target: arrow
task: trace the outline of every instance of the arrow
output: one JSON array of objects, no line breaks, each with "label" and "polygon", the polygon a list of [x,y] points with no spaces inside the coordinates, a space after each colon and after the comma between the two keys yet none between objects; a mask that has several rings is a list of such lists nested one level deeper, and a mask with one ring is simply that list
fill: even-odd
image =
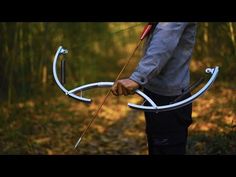
[{"label": "arrow", "polygon": [[[140,39],[138,43],[134,49],[131,55],[128,59],[127,61],[117,76],[115,80],[115,82],[119,79],[121,75],[128,65],[130,63],[131,59],[132,58],[139,47],[144,38],[147,36],[152,28],[153,25],[150,23],[148,23],[144,28],[143,33],[142,31]],[[103,105],[104,105],[108,98],[111,92],[111,89],[109,89],[109,90],[104,98],[102,102],[99,106],[91,120],[88,125],[82,133],[74,147],[76,149],[80,143],[82,139],[94,121],[98,115]]]}]

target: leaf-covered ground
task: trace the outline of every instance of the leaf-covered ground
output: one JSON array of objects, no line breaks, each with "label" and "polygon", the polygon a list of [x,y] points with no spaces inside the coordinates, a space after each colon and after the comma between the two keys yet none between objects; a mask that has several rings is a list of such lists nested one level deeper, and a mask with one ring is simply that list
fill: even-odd
[{"label": "leaf-covered ground", "polygon": [[[58,92],[58,97],[54,98],[39,98],[36,100],[29,100],[25,102],[21,102],[11,106],[1,105],[0,114],[0,154],[78,154],[100,155],[109,154],[136,155],[143,155],[147,154],[147,149],[145,133],[145,124],[142,112],[132,110],[127,107],[127,102],[139,102],[136,96],[116,98],[112,96],[104,106],[98,117],[85,135],[78,148],[75,151],[74,146],[78,138],[92,117],[92,115],[96,110],[104,95],[93,96],[94,102],[90,105],[78,102],[68,98]],[[211,89],[194,103],[193,112],[194,123],[190,126],[187,150],[187,154],[236,154],[236,89],[220,85],[215,84],[213,89]]]}]

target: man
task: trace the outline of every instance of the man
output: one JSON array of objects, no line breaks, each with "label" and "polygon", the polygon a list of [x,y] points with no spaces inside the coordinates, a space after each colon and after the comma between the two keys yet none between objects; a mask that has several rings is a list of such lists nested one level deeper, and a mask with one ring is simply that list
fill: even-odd
[{"label": "man", "polygon": [[[190,82],[190,77],[189,64],[194,46],[195,42],[196,27],[196,23],[190,22],[160,22],[155,27],[149,37],[149,41],[146,48],[144,55],[136,69],[128,79],[117,80],[112,87],[112,93],[117,96],[132,94],[135,89],[142,87],[144,88],[144,92],[158,105],[164,105],[169,104],[177,98],[188,86]],[[145,112],[146,127],[149,155],[162,154],[186,154],[186,145],[189,125],[192,123],[192,119],[191,115],[192,111],[192,106],[191,104],[173,111],[155,113]],[[190,96],[190,92],[187,96],[186,97]]]}]

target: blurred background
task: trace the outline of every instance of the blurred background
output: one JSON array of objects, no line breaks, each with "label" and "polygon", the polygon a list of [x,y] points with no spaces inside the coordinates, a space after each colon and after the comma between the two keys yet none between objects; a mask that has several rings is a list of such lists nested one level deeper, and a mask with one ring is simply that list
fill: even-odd
[{"label": "blurred background", "polygon": [[[1,22],[0,27],[0,154],[124,154],[143,155],[147,154],[147,149],[145,133],[145,125],[143,112],[131,110],[127,106],[128,102],[136,103],[142,101],[137,96],[119,97],[111,97],[104,106],[98,117],[85,136],[78,149],[74,151],[74,145],[81,133],[84,129],[107,91],[107,89],[93,89],[83,94],[95,101],[89,105],[78,102],[67,97],[62,93],[54,82],[52,71],[53,58],[57,49],[61,45],[70,51],[66,56],[66,88],[71,89],[86,83],[104,81],[113,81],[131,54],[137,43],[145,23],[131,22],[102,22],[45,23]],[[191,82],[195,81],[203,75],[206,67],[220,66],[220,72],[218,78],[208,92],[195,101],[193,105],[193,123],[190,127],[187,154],[236,154],[236,60],[236,23],[230,22],[198,22],[196,43],[191,64]],[[139,61],[143,51],[142,46],[132,60],[122,77],[129,77]]]}]

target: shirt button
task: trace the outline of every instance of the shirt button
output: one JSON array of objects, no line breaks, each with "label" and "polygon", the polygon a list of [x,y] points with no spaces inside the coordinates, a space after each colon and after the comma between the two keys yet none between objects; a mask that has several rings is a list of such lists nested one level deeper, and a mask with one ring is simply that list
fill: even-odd
[{"label": "shirt button", "polygon": [[144,82],[146,80],[143,78],[141,78],[141,82]]}]

